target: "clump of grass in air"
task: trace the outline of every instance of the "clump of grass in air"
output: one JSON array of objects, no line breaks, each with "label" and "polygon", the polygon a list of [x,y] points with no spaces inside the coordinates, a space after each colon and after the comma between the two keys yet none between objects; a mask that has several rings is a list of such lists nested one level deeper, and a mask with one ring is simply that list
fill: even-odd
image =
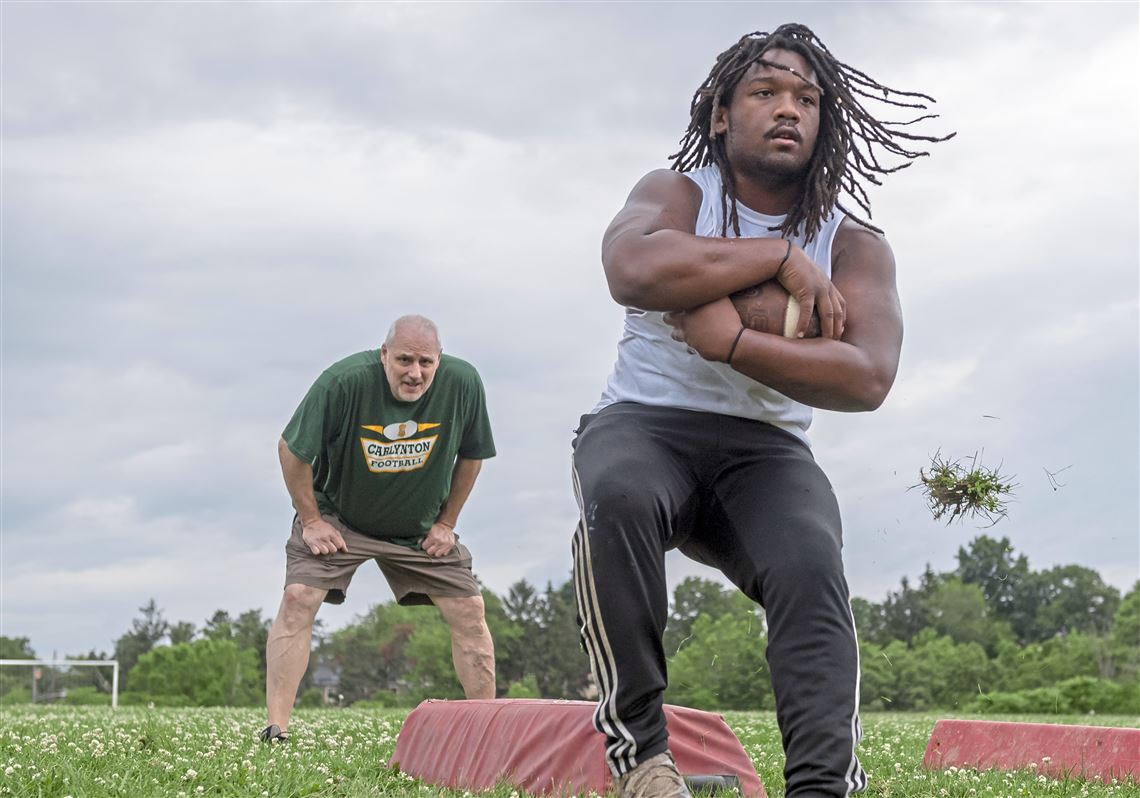
[{"label": "clump of grass in air", "polygon": [[969,517],[982,517],[989,520],[991,527],[1007,515],[1006,503],[1017,486],[1009,477],[1000,473],[1000,467],[991,469],[980,464],[978,454],[974,455],[968,467],[960,460],[943,458],[940,451],[933,456],[929,470],[920,468],[920,484],[913,486],[922,488],[935,521],[946,517],[948,525],[957,519]]}]

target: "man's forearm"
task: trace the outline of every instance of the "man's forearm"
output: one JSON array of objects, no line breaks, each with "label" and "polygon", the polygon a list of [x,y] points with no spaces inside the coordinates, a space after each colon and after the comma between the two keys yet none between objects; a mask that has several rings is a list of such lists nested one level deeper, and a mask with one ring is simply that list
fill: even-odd
[{"label": "man's forearm", "polygon": [[455,528],[459,514],[472,490],[482,465],[482,461],[462,458],[458,458],[453,471],[450,492],[437,517],[437,522]]},{"label": "man's forearm", "polygon": [[873,410],[881,405],[893,383],[898,363],[880,362],[855,346],[840,341],[824,340],[796,340],[746,331],[739,341],[732,362],[733,368],[796,401],[821,409],[852,412]]},{"label": "man's forearm", "polygon": [[311,465],[297,457],[293,453],[283,439],[278,444],[279,458],[286,487],[298,516],[304,525],[320,519],[320,512],[315,497],[312,484],[313,474]]},{"label": "man's forearm", "polygon": [[669,229],[646,234],[630,231],[616,238],[602,253],[612,296],[620,303],[645,310],[682,310],[697,306],[774,278],[788,250],[786,241],[774,238],[750,238],[732,239],[704,237]]}]

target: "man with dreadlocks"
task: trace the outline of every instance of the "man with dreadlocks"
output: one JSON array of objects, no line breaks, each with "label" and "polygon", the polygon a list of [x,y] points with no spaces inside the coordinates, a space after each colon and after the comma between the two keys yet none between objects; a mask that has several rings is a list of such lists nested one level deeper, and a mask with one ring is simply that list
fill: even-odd
[{"label": "man with dreadlocks", "polygon": [[[769,639],[767,653],[786,758],[787,796],[849,796],[867,783],[855,752],[860,736],[858,648],[841,557],[841,521],[831,486],[811,455],[806,434],[814,408],[865,412],[879,407],[894,381],[903,336],[892,251],[879,230],[847,213],[837,201],[844,191],[870,216],[862,180],[874,183],[923,154],[904,147],[906,142],[945,140],[906,132],[903,123],[881,123],[863,108],[861,97],[919,110],[932,98],[891,90],[837,60],[807,27],[791,23],[769,33],[750,33],[721,55],[691,103],[691,122],[670,170],[653,171],[638,183],[603,238],[603,262],[612,297],[628,308],[616,365],[597,408],[583,419],[575,440],[574,477],[582,518],[574,538],[575,580],[582,635],[601,695],[593,723],[607,738],[606,757],[621,796],[687,796],[688,792],[668,751],[662,698],[667,672],[662,637],[668,613],[663,553],[672,547],[720,571],[766,611]],[[729,295],[774,278],[784,286],[800,313],[789,337],[746,329]],[[820,337],[804,336],[813,313],[818,312]],[[880,163],[881,152],[900,158],[900,167]]]}]

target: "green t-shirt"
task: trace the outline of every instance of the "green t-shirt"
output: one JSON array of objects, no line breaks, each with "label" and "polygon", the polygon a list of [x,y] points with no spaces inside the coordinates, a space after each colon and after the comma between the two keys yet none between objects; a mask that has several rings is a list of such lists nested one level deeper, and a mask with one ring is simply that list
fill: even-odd
[{"label": "green t-shirt", "polygon": [[320,374],[281,435],[292,452],[313,467],[315,496],[321,512],[338,514],[349,526],[365,534],[416,547],[432,526],[449,492],[456,458],[485,459],[496,454],[482,384],[475,368],[463,360],[443,354],[430,388],[417,400],[405,403],[394,398],[381,364],[379,350],[369,350],[344,358]]}]

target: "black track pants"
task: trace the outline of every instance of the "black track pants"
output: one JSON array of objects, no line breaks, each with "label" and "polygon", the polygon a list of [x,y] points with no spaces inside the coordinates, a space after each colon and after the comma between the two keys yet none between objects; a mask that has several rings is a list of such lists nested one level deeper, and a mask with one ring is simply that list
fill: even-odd
[{"label": "black track pants", "polygon": [[787,797],[845,796],[865,788],[865,776],[854,753],[861,734],[858,716],[858,650],[841,557],[841,523],[832,487],[804,444],[788,433],[764,423],[707,413],[624,403],[583,418],[574,450],[574,484],[583,517],[574,536],[575,584],[583,638],[601,694],[593,723],[608,738],[606,757],[615,777],[667,748],[662,692],[666,685],[666,661],[661,640],[669,611],[663,554],[672,547],[719,570],[766,611],[769,635],[767,653],[786,758]]}]

